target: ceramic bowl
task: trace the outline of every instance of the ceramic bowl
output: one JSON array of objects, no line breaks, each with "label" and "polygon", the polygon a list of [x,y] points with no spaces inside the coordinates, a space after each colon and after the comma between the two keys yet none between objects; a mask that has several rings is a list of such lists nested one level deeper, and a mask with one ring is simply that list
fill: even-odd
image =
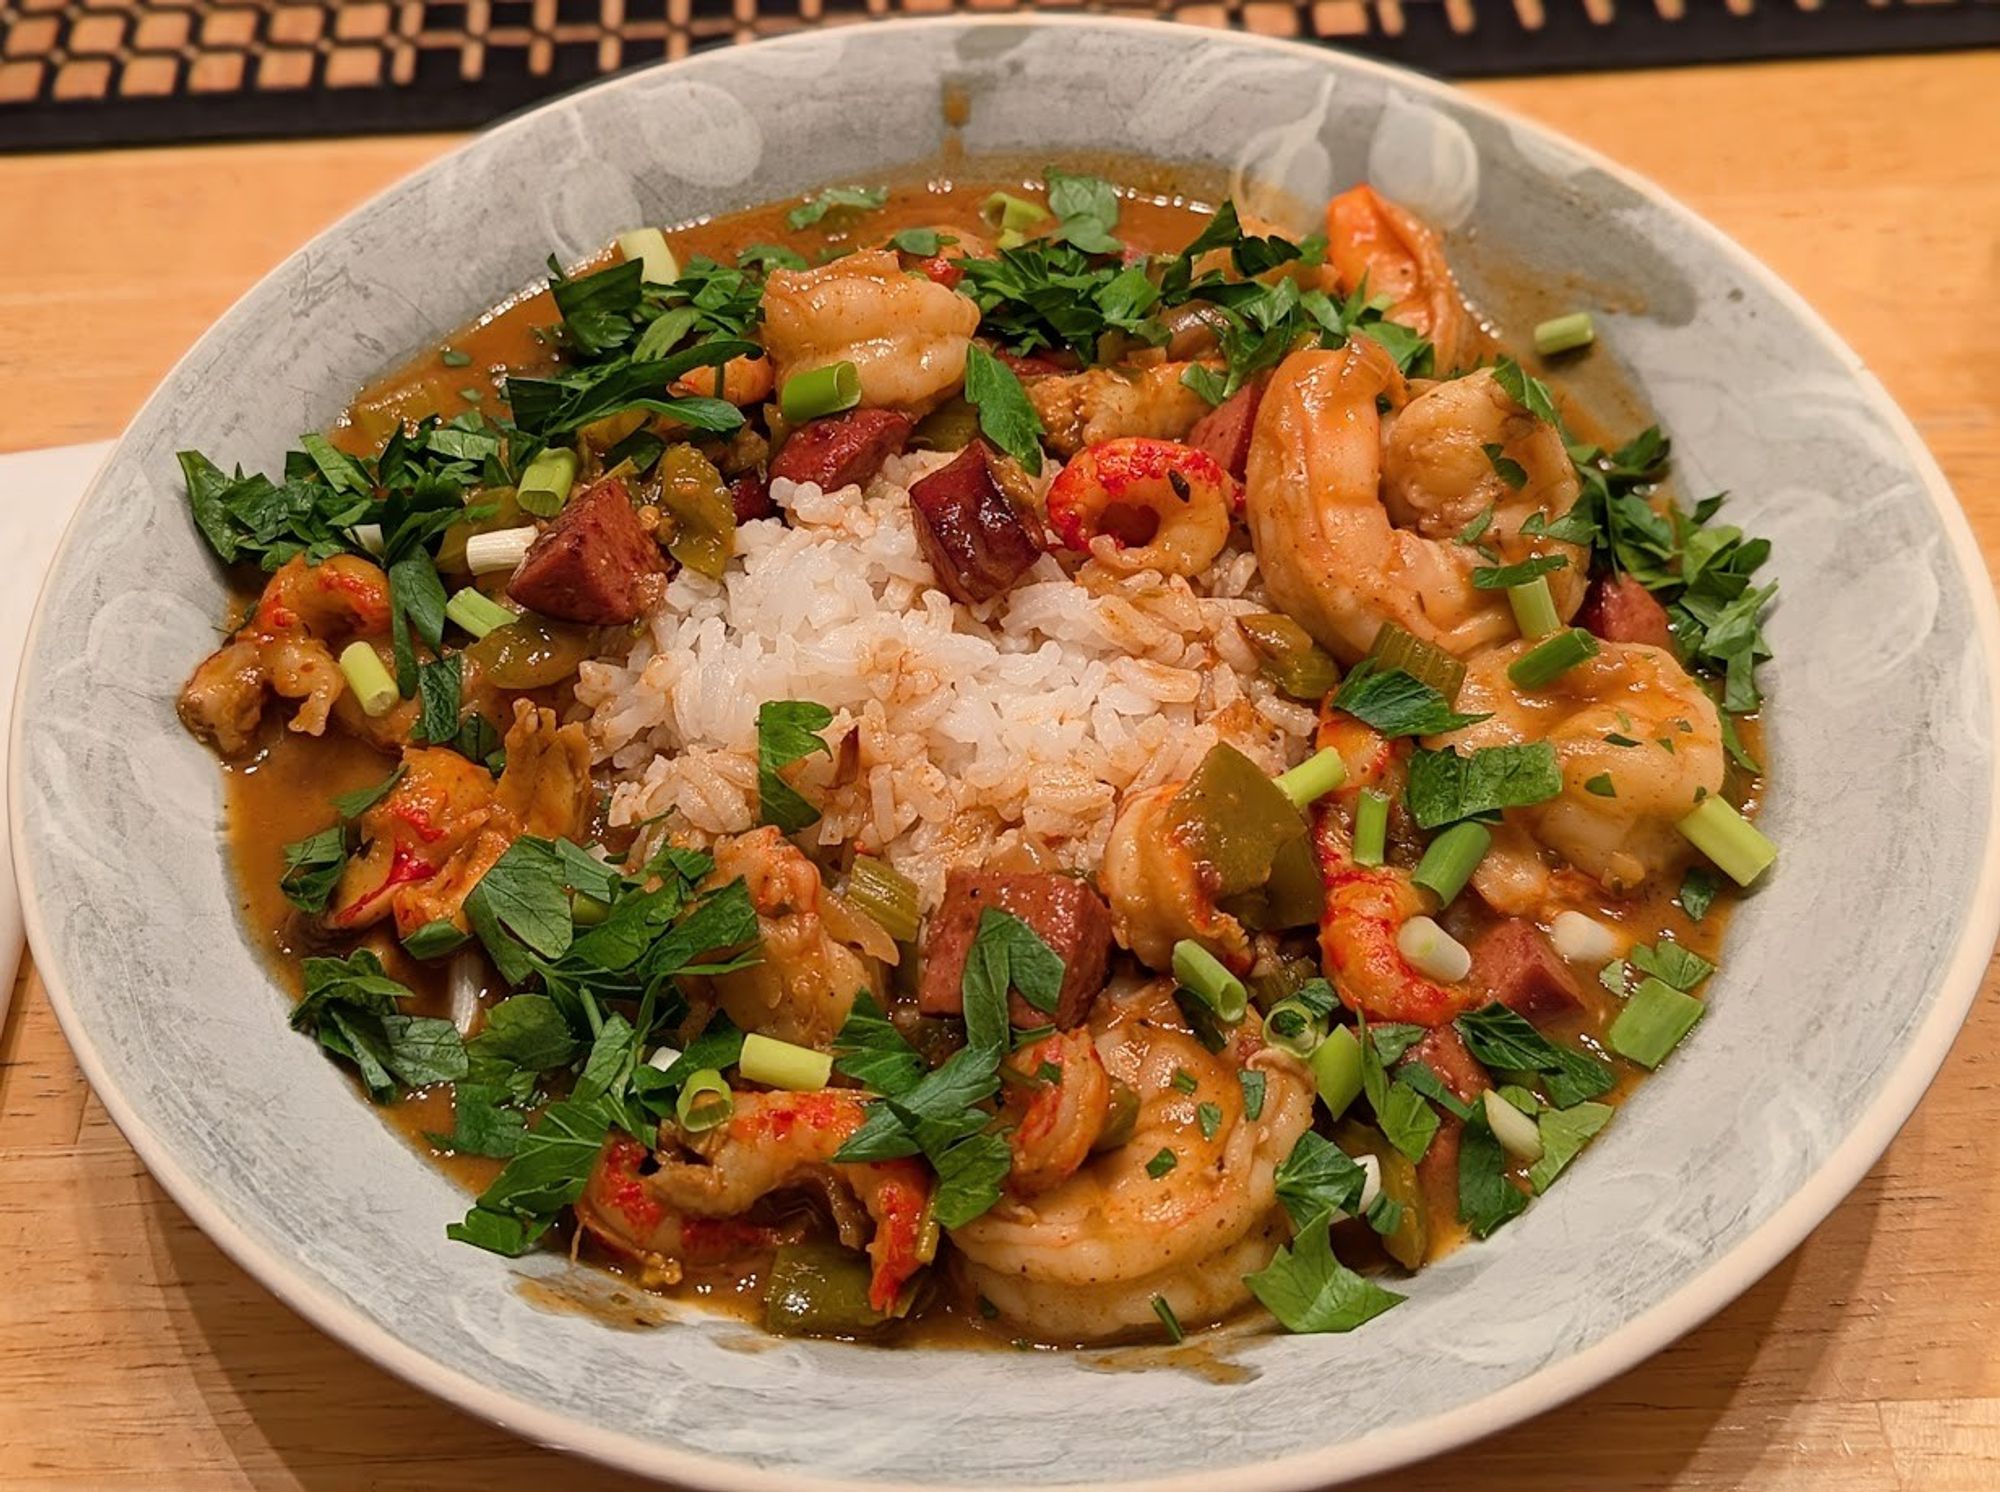
[{"label": "ceramic bowl", "polygon": [[[1041,19],[874,24],[723,51],[616,79],[507,122],[371,202],[284,262],[201,339],[139,414],[86,499],[47,584],[27,660],[11,769],[32,945],[70,1042],[110,1113],[168,1191],[233,1257],[315,1324],[413,1382],[528,1437],[688,1484],[722,1488],[1092,1485],[1287,1488],[1343,1479],[1444,1448],[1554,1404],[1624,1368],[1714,1311],[1789,1251],[1862,1175],[1913,1107],[1966,1013],[1995,933],[1995,605],[1965,521],[1913,431],[1852,353],[1768,270],[1655,189],[1558,137],[1428,81],[1326,51],[1149,23]],[[1517,330],[1590,285],[1602,328],[1583,393],[1627,382],[1674,435],[1683,492],[1730,491],[1738,520],[1775,541],[1769,829],[1784,858],[1735,925],[1708,1019],[1549,1196],[1487,1244],[1463,1249],[1413,1283],[1407,1304],[1349,1337],[1257,1337],[1228,1350],[1246,1371],[1225,1384],[1170,1370],[1104,1373],[1099,1355],[889,1351],[796,1340],[745,1345],[745,1326],[696,1315],[641,1333],[541,1307],[521,1282],[564,1272],[557,1256],[510,1263],[444,1239],[465,1198],[373,1115],[344,1074],[285,1028],[287,1002],[245,935],[225,859],[216,764],[175,722],[175,689],[215,641],[223,580],[188,519],[173,456],[182,447],[270,469],[298,432],[326,425],[352,390],[530,280],[547,253],[578,259],[623,227],[721,212],[933,158],[946,147],[945,95],[962,100],[967,153],[1113,152],[1223,168],[1313,202],[1364,176],[1450,230],[1470,290]]]}]

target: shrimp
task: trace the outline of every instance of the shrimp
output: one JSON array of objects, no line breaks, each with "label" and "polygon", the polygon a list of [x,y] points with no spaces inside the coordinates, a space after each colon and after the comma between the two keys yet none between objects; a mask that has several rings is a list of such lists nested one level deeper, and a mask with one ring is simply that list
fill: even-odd
[{"label": "shrimp", "polygon": [[[1097,1340],[1154,1322],[1154,1297],[1164,1297],[1181,1320],[1191,1325],[1216,1320],[1249,1300],[1243,1276],[1267,1264],[1289,1229],[1276,1198],[1274,1171],[1311,1122],[1314,1090],[1306,1067],[1288,1053],[1264,1046],[1257,1016],[1249,1015],[1222,1051],[1210,1053],[1187,1027],[1172,999],[1172,980],[1156,980],[1134,991],[1099,999],[1088,1030],[1107,1074],[1131,1086],[1140,1100],[1131,1139],[1086,1159],[1069,1177],[1029,1198],[1008,1195],[985,1214],[953,1231],[969,1284],[1005,1315],[1051,1340]],[[1264,1075],[1262,1103],[1254,1119],[1246,1112],[1242,1073]],[[1216,1111],[1203,1128],[1203,1105]]]},{"label": "shrimp", "polygon": [[1371,295],[1386,295],[1393,301],[1385,317],[1411,328],[1431,340],[1438,369],[1454,369],[1476,352],[1478,332],[1433,230],[1364,183],[1330,200],[1327,210],[1328,256],[1339,290],[1350,293],[1365,283]]},{"label": "shrimp", "polygon": [[895,254],[882,249],[852,253],[811,271],[775,270],[768,278],[763,299],[765,345],[775,362],[778,381],[843,361],[854,362],[859,374],[862,406],[924,409],[958,388],[980,311],[970,300],[930,280],[904,273]]},{"label": "shrimp", "polygon": [[585,827],[593,790],[590,774],[590,743],[581,725],[557,726],[555,713],[524,699],[515,701],[514,721],[505,738],[506,766],[498,782],[498,805],[520,823],[525,833],[545,838],[578,838]]},{"label": "shrimp", "polygon": [[[1432,743],[1469,749],[1544,740],[1553,745],[1562,770],[1562,791],[1548,802],[1506,811],[1505,823],[1526,832],[1511,855],[1490,853],[1480,869],[1496,887],[1503,876],[1519,876],[1518,859],[1534,843],[1553,851],[1608,892],[1625,894],[1687,861],[1690,849],[1674,827],[1703,796],[1720,792],[1726,764],[1716,704],[1668,651],[1641,643],[1601,642],[1598,653],[1539,689],[1521,689],[1507,677],[1507,668],[1533,644],[1524,640],[1471,659],[1456,707],[1468,713],[1488,713],[1490,718]],[[1488,889],[1475,871],[1474,885],[1484,897]]]},{"label": "shrimp", "polygon": [[818,868],[772,826],[718,841],[709,885],[715,888],[742,877],[757,913],[761,956],[757,964],[713,977],[721,1007],[740,1028],[802,1045],[825,1048],[845,1023],[857,992],[880,987],[879,963],[837,939],[827,925],[827,897]]},{"label": "shrimp", "polygon": [[719,397],[739,407],[761,403],[770,397],[776,385],[772,358],[761,354],[751,354],[732,359],[718,368],[708,367],[696,369],[675,380],[670,391],[677,396]]},{"label": "shrimp", "polygon": [[182,691],[177,708],[186,727],[228,757],[246,750],[261,720],[267,692],[300,701],[290,728],[317,737],[347,685],[335,657],[337,647],[358,639],[387,639],[391,615],[387,578],[377,566],[355,556],[338,555],[312,566],[298,555],[273,574],[250,618],[222,648],[198,665]]},{"label": "shrimp", "polygon": [[650,1152],[644,1144],[614,1130],[603,1147],[574,1208],[578,1225],[617,1255],[642,1265],[641,1281],[647,1288],[681,1283],[684,1264],[717,1264],[747,1252],[773,1250],[783,1243],[795,1241],[805,1233],[802,1222],[763,1224],[732,1218],[715,1219],[692,1216],[668,1207],[648,1185]]},{"label": "shrimp", "polygon": [[1405,921],[1435,910],[1431,897],[1410,880],[1407,870],[1388,864],[1362,867],[1353,856],[1354,815],[1363,789],[1387,793],[1393,805],[1401,802],[1408,750],[1406,743],[1390,740],[1345,712],[1328,709],[1316,738],[1319,749],[1338,749],[1349,772],[1343,786],[1315,807],[1313,841],[1326,894],[1319,938],[1324,966],[1346,1004],[1372,1018],[1437,1027],[1479,1002],[1468,984],[1441,982],[1411,967],[1398,946],[1398,935]]},{"label": "shrimp", "polygon": [[1048,490],[1048,514],[1051,525],[1069,549],[1089,552],[1103,566],[1124,575],[1147,570],[1192,577],[1209,567],[1226,543],[1237,492],[1235,482],[1208,453],[1175,442],[1141,437],[1125,437],[1092,446],[1073,459]]},{"label": "shrimp", "polygon": [[1111,907],[1115,939],[1153,970],[1170,970],[1174,944],[1184,939],[1195,939],[1233,969],[1246,970],[1251,962],[1250,937],[1239,921],[1218,908],[1212,878],[1187,844],[1172,833],[1165,811],[1185,784],[1174,781],[1127,796],[1112,826],[1099,872],[1099,884]]},{"label": "shrimp", "polygon": [[[1345,663],[1364,656],[1383,624],[1392,623],[1459,656],[1517,634],[1504,590],[1481,590],[1472,584],[1472,571],[1493,562],[1469,544],[1397,525],[1380,489],[1384,455],[1377,398],[1401,406],[1407,389],[1384,348],[1359,336],[1339,350],[1295,352],[1279,366],[1265,392],[1251,440],[1246,479],[1246,513],[1259,566],[1273,601]],[[1520,531],[1531,511],[1556,519],[1576,497],[1576,486],[1549,483],[1509,500],[1506,521],[1494,543],[1500,560],[1509,564],[1536,554],[1559,554],[1580,583],[1581,552],[1574,547]],[[1401,471],[1425,471],[1416,436],[1452,410],[1467,416],[1493,407],[1484,400],[1453,393],[1414,427]],[[1442,507],[1433,492],[1402,486],[1403,512]],[[1581,586],[1565,593],[1571,610],[1580,602]]]},{"label": "shrimp", "polygon": [[360,815],[358,824],[366,849],[347,863],[331,901],[326,921],[334,928],[348,931],[372,924],[390,914],[402,889],[435,876],[493,817],[494,779],[485,769],[450,748],[428,747],[405,750],[397,783],[387,795]]},{"label": "shrimp", "polygon": [[1111,1082],[1087,1030],[1078,1029],[1046,1037],[1013,1054],[1002,1076],[1009,1080],[1002,1093],[1001,1112],[1012,1127],[1008,1140],[1012,1156],[1009,1186],[1015,1194],[1025,1196],[1047,1191],[1073,1174],[1084,1162],[1103,1129],[1109,1111]]},{"label": "shrimp", "polygon": [[1066,459],[1082,449],[1123,437],[1145,437],[1177,441],[1185,437],[1211,406],[1181,381],[1189,362],[1161,362],[1141,369],[1095,368],[1077,374],[1057,374],[1030,379],[1024,387],[1047,434],[1048,444]]},{"label": "shrimp", "polygon": [[852,1248],[862,1243],[863,1225],[854,1203],[874,1225],[866,1248],[873,1265],[869,1303],[877,1312],[891,1312],[905,1284],[931,1259],[935,1248],[926,1219],[933,1184],[921,1162],[905,1159],[866,1163],[835,1163],[832,1157],[864,1122],[867,1100],[852,1091],[826,1090],[814,1093],[748,1092],[735,1094],[732,1117],[718,1128],[693,1134],[670,1124],[662,1126],[655,1171],[641,1175],[629,1142],[609,1142],[578,1206],[579,1221],[622,1253],[674,1257],[703,1237],[689,1230],[695,1220],[738,1219],[765,1197],[781,1191],[815,1187],[828,1199],[842,1243]]}]

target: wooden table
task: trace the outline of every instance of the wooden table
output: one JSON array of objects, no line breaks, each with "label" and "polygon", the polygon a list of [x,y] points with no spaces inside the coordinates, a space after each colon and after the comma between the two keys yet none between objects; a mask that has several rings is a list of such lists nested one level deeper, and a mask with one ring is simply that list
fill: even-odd
[{"label": "wooden table", "polygon": [[[151,1180],[84,1086],[33,973],[25,974],[0,1048],[0,1359],[0,1487],[527,1488],[634,1485],[523,1444],[409,1388],[308,1327],[222,1256]],[[1735,1305],[1647,1364],[1565,1408],[1451,1457],[1370,1485],[1384,1492],[1588,1488],[1942,1492],[2000,1487],[2000,1204],[1992,1167],[2000,1006],[1983,1000],[1919,1113],[1859,1189],[1797,1252]],[[1916,421],[1978,527],[1989,566],[2000,560],[2000,187],[1992,151],[2000,112],[2000,54],[1775,65],[1484,84],[1472,90],[1551,124],[1660,181],[1782,273],[1850,339]],[[454,143],[426,137],[0,159],[0,451],[111,436],[182,349],[254,279],[345,208]]]}]

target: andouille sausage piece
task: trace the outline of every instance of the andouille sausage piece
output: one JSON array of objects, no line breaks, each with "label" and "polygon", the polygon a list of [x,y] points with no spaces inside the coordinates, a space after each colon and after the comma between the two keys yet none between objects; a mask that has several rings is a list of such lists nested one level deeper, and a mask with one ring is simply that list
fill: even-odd
[{"label": "andouille sausage piece", "polygon": [[1039,516],[1011,498],[994,477],[992,453],[982,440],[973,440],[954,461],[919,480],[910,490],[918,542],[937,579],[939,588],[961,603],[979,604],[1006,592],[1042,555],[1047,540]]},{"label": "andouille sausage piece", "polygon": [[[1462,1103],[1473,1104],[1493,1085],[1487,1071],[1471,1054],[1453,1025],[1437,1026],[1408,1050],[1403,1063],[1423,1062],[1434,1070],[1445,1085]],[[1458,1157],[1464,1121],[1443,1112],[1440,1125],[1417,1169],[1418,1181],[1425,1204],[1437,1218],[1458,1217]]]},{"label": "andouille sausage piece", "polygon": [[908,416],[888,409],[858,409],[806,423],[789,435],[770,464],[770,478],[815,483],[827,492],[851,484],[866,485],[889,457],[902,451],[915,422]]},{"label": "andouille sausage piece", "polygon": [[944,898],[926,926],[917,1003],[922,1014],[953,1015],[962,1013],[962,976],[983,910],[990,906],[1015,916],[1037,933],[1065,963],[1065,973],[1054,1012],[1039,1011],[1015,991],[1010,997],[1010,1017],[1014,1026],[1028,1028],[1052,1023],[1062,1030],[1081,1024],[1105,980],[1112,937],[1110,910],[1094,888],[1079,878],[1049,873],[1001,873],[954,869],[948,873]]},{"label": "andouille sausage piece", "polygon": [[1675,644],[1666,610],[1642,583],[1628,574],[1602,576],[1591,584],[1575,622],[1606,641],[1648,644],[1674,652]]},{"label": "andouille sausage piece", "polygon": [[656,543],[640,524],[622,480],[609,476],[572,499],[536,540],[507,585],[507,595],[520,604],[552,618],[594,625],[615,625],[633,622],[641,616],[649,599],[646,581],[666,570]]},{"label": "andouille sausage piece", "polygon": [[1529,920],[1512,917],[1489,928],[1471,946],[1470,984],[1490,1001],[1498,1001],[1522,1015],[1532,1018],[1555,1015],[1577,1008],[1582,1002],[1577,981],[1548,938]]},{"label": "andouille sausage piece", "polygon": [[728,483],[736,523],[742,524],[773,516],[777,510],[770,496],[768,479],[764,470],[760,467],[741,472]]},{"label": "andouille sausage piece", "polygon": [[1244,477],[1251,436],[1266,380],[1261,376],[1248,383],[1198,421],[1189,433],[1186,443],[1209,454],[1231,475],[1240,480]]}]

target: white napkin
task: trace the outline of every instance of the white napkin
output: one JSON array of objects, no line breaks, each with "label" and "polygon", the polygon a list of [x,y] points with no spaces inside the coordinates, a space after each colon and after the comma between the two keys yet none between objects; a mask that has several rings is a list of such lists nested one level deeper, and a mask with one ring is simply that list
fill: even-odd
[{"label": "white napkin", "polygon": [[[17,575],[33,577],[33,583],[0,586],[0,765],[4,765],[9,740],[20,659],[43,576],[82,494],[110,449],[109,442],[0,455],[0,552],[8,555]],[[0,1018],[3,1022],[19,966],[24,937],[12,863],[5,789],[0,786]]]}]

